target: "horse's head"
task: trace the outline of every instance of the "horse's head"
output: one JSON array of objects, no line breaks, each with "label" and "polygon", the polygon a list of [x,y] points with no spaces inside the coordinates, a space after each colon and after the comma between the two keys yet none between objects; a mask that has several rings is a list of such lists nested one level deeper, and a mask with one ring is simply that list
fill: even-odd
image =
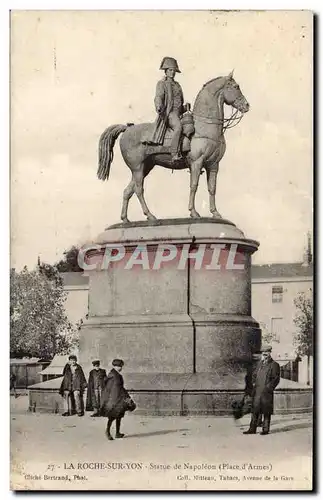
[{"label": "horse's head", "polygon": [[245,113],[249,111],[250,106],[248,102],[242,93],[239,86],[233,77],[233,71],[226,77],[224,77],[225,80],[223,88],[223,93],[224,101],[227,105],[231,105],[239,111]]},{"label": "horse's head", "polygon": [[[250,106],[246,99],[242,93],[239,86],[233,77],[233,71],[228,75],[215,78],[205,83],[198,95],[194,104],[193,112],[194,118],[201,117],[207,119],[209,124],[213,123],[222,127],[222,132],[238,124],[245,113],[249,111]],[[224,104],[231,106],[237,110],[232,115],[230,118],[224,118]],[[242,116],[235,116],[240,112]]]}]

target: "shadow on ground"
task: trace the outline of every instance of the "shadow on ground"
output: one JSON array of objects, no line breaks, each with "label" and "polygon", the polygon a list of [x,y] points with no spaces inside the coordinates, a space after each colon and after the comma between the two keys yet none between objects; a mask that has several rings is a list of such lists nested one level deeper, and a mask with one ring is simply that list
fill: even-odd
[{"label": "shadow on ground", "polygon": [[[299,415],[301,416],[296,416],[288,418],[284,418],[273,420],[271,422],[271,426],[275,426],[279,424],[288,424],[293,426],[294,422],[306,419],[309,416],[305,415]],[[240,421],[238,420],[236,421],[240,428],[244,427],[249,426],[249,422],[251,418],[251,415],[249,421]],[[312,423],[307,421],[308,426],[311,427]]]},{"label": "shadow on ground", "polygon": [[184,428],[186,429],[167,430],[156,431],[152,432],[144,433],[131,434],[127,435],[127,439],[130,438],[143,437],[147,437],[160,435],[164,435],[173,433],[177,433],[185,431],[189,431],[191,429]]},{"label": "shadow on ground", "polygon": [[312,426],[313,425],[309,422],[303,422],[301,423],[297,423],[281,427],[277,428],[271,428],[271,429],[270,433],[273,434],[277,433],[286,432],[298,429],[311,428]]}]

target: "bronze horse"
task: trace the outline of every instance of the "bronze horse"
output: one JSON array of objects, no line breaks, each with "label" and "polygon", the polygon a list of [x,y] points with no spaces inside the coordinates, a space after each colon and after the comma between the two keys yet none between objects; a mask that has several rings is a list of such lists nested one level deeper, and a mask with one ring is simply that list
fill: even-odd
[{"label": "bronze horse", "polygon": [[[210,211],[215,218],[221,217],[216,208],[215,200],[217,176],[220,162],[225,152],[226,146],[224,135],[225,130],[235,122],[238,123],[242,117],[249,109],[249,105],[242,93],[231,72],[228,76],[218,77],[206,83],[198,94],[193,107],[193,115],[195,132],[191,139],[191,148],[184,162],[172,164],[170,153],[160,152],[160,147],[149,148],[143,144],[143,138],[152,130],[153,124],[149,123],[136,125],[113,125],[106,129],[101,136],[99,144],[99,166],[97,174],[100,180],[108,180],[110,168],[113,158],[113,150],[114,144],[119,135],[124,132],[120,142],[120,148],[124,160],[132,172],[132,179],[124,191],[121,218],[123,222],[129,222],[127,215],[129,200],[135,192],[141,204],[142,209],[148,220],[156,219],[147,206],[144,196],[144,179],[156,165],[176,170],[190,168],[190,186],[189,209],[191,217],[200,217],[195,208],[195,197],[202,168],[206,170],[209,195]],[[224,104],[230,105],[237,110],[233,116],[227,120],[224,116]],[[238,112],[242,113],[240,117],[235,116]]]}]

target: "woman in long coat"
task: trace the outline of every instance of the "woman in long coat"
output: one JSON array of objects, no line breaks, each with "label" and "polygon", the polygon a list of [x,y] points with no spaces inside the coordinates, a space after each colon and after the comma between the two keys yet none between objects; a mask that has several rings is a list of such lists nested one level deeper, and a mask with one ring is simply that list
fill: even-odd
[{"label": "woman in long coat", "polygon": [[108,417],[106,435],[109,440],[113,440],[111,433],[111,428],[112,424],[116,419],[116,438],[122,438],[125,436],[120,432],[121,420],[124,416],[126,409],[127,411],[126,400],[128,394],[124,387],[124,383],[122,375],[120,373],[124,364],[123,360],[115,359],[112,363],[113,368],[109,373],[106,379],[106,384],[102,393],[102,403],[100,413],[103,416]]}]

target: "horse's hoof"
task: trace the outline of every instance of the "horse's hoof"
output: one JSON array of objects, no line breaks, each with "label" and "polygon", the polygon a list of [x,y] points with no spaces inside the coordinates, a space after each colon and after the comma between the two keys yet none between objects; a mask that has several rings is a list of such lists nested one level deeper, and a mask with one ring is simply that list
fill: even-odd
[{"label": "horse's hoof", "polygon": [[122,217],[124,218],[121,218],[123,223],[129,223],[130,222],[128,218],[126,217]]},{"label": "horse's hoof", "polygon": [[154,215],[150,214],[148,215],[147,216],[147,220],[152,220],[150,221],[157,220],[157,219]]},{"label": "horse's hoof", "polygon": [[193,218],[199,218],[201,217],[199,213],[196,211],[194,210],[190,212],[190,216]]},{"label": "horse's hoof", "polygon": [[222,219],[222,217],[220,213],[216,211],[217,212],[213,212],[212,216],[214,217],[212,218],[221,219]]}]

